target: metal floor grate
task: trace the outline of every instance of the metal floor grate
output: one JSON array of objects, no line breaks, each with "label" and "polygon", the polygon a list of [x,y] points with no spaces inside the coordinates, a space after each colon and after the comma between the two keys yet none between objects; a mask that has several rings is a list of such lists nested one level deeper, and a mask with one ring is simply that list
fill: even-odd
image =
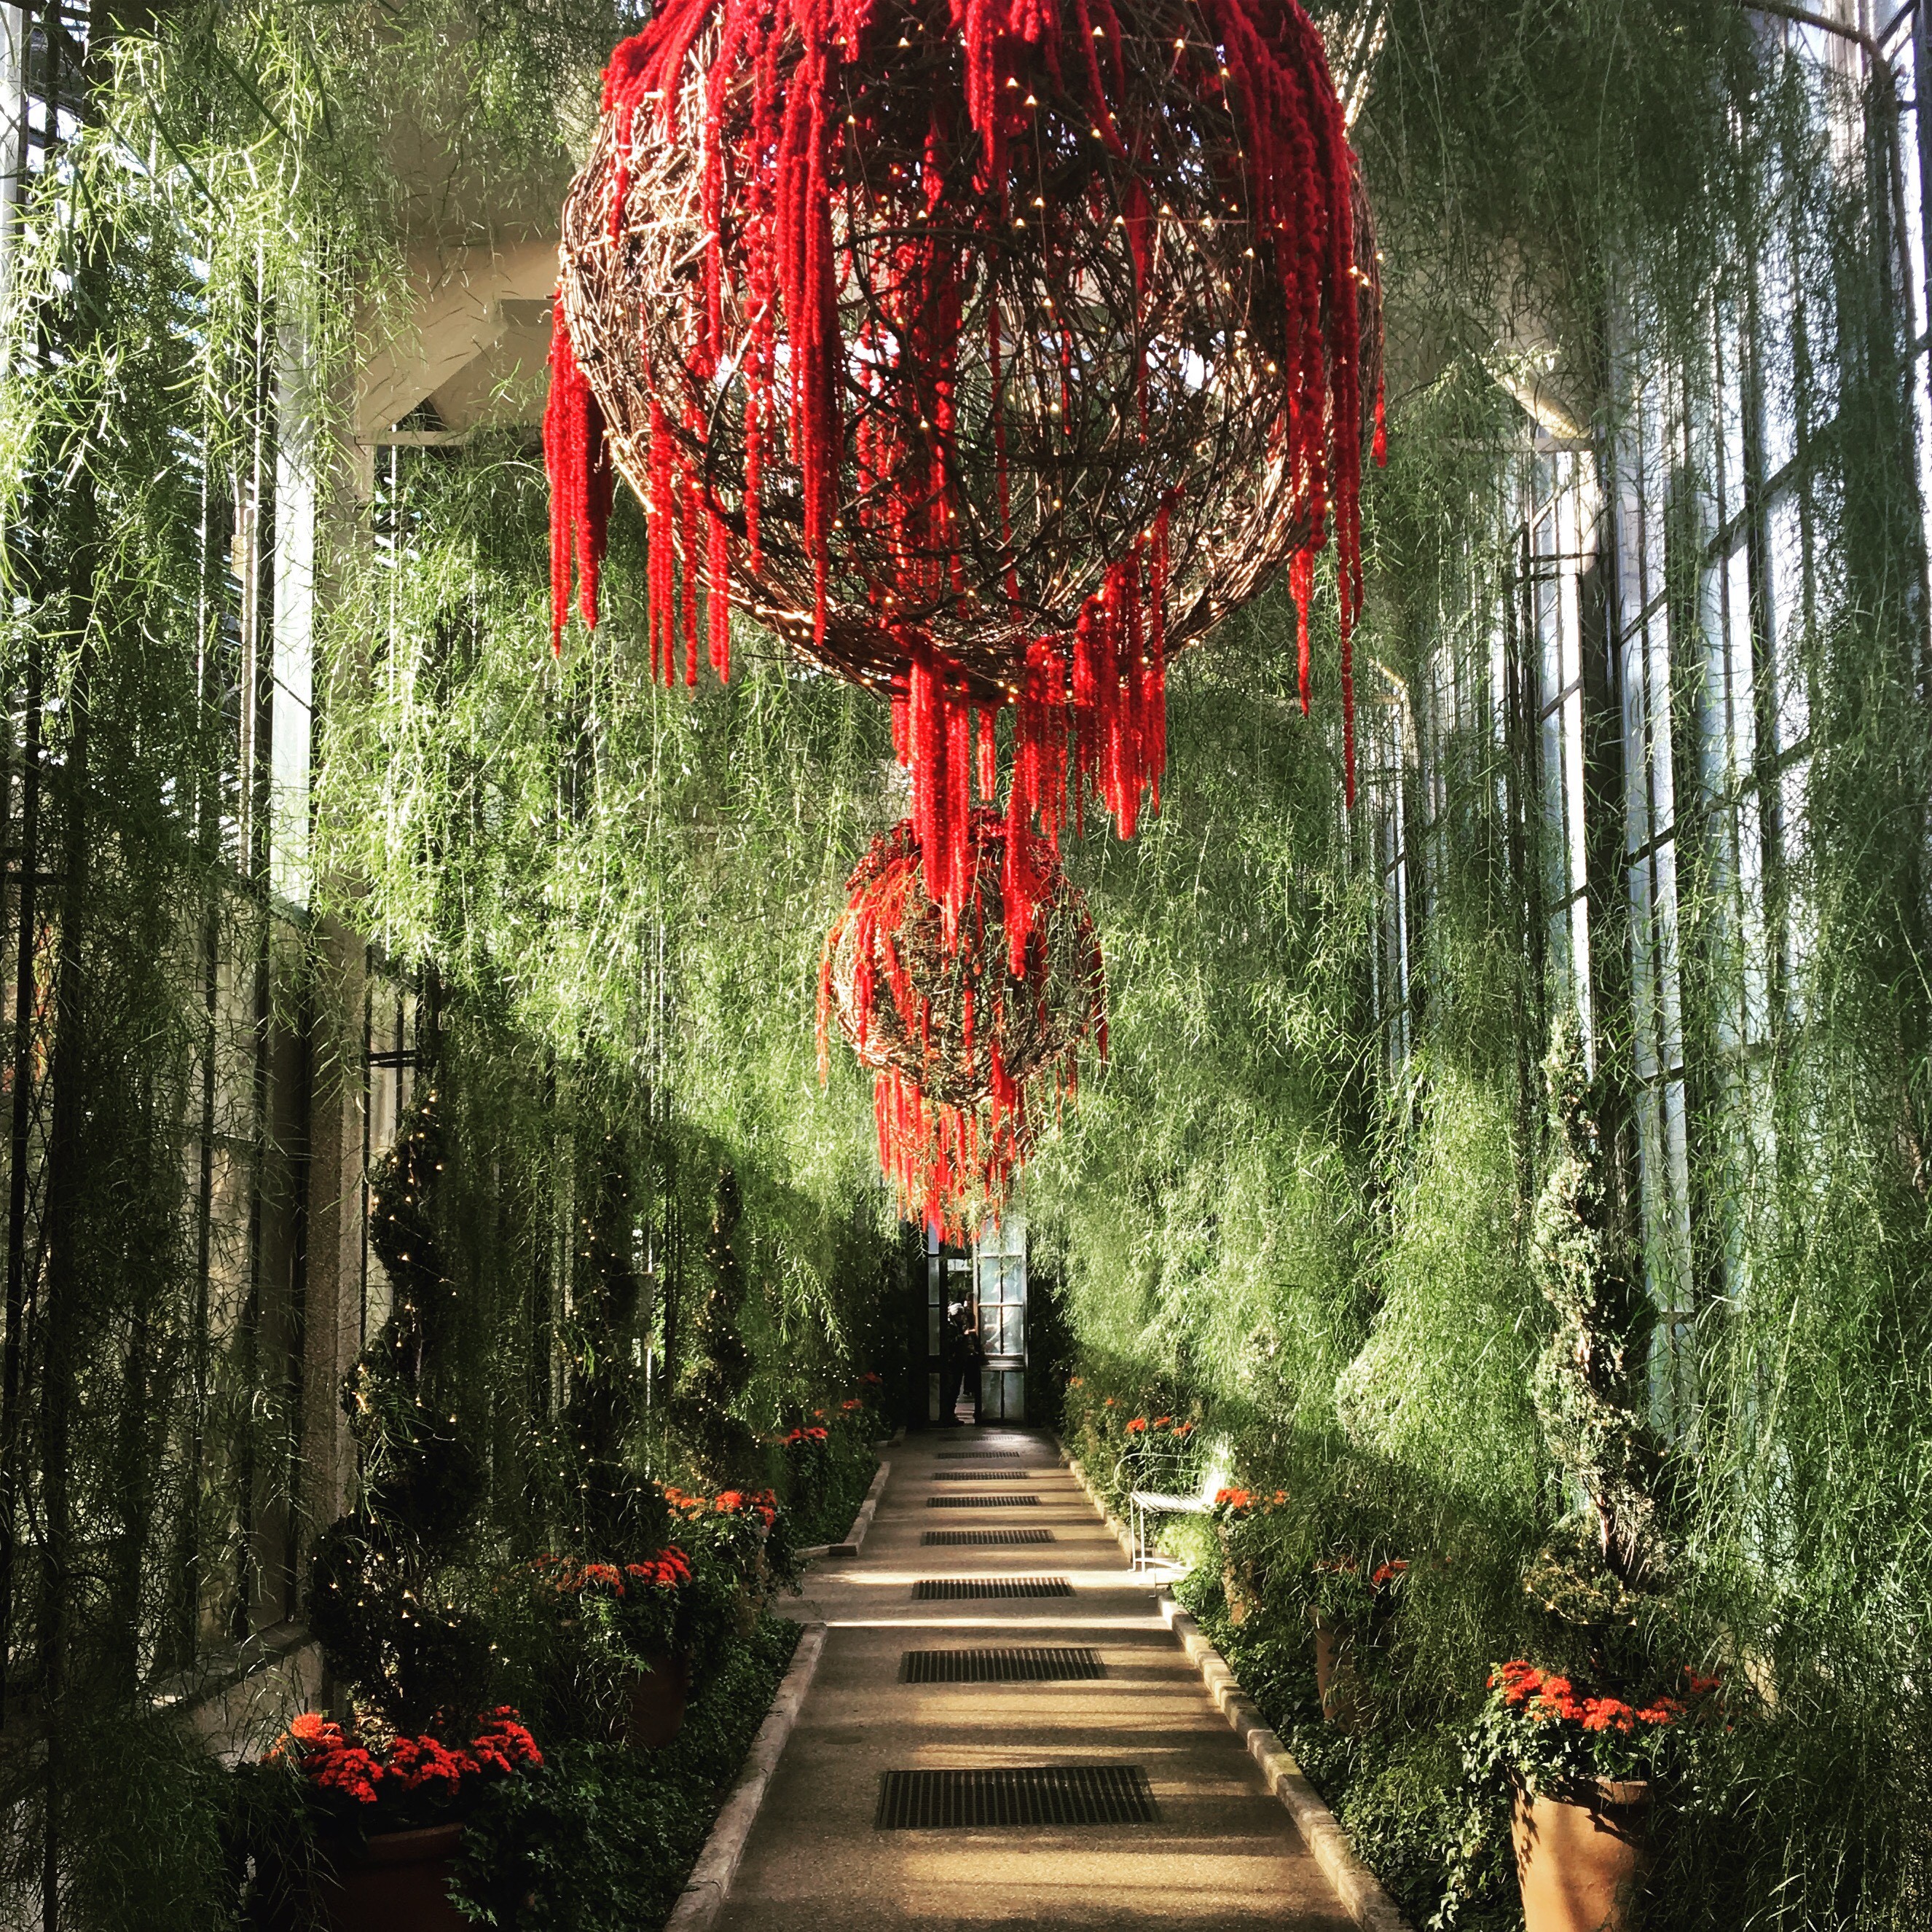
[{"label": "metal floor grate", "polygon": [[1071,1597],[1073,1593],[1070,1582],[1063,1576],[1030,1577],[987,1577],[928,1578],[919,1580],[913,1588],[914,1601],[946,1600],[980,1598],[1025,1598]]},{"label": "metal floor grate", "polygon": [[909,1651],[903,1654],[901,1681],[910,1684],[964,1684],[1084,1681],[1104,1678],[1107,1673],[1096,1650],[1083,1647],[1021,1647]]},{"label": "metal floor grate", "polygon": [[932,1479],[936,1480],[964,1482],[976,1481],[1006,1482],[1030,1480],[1030,1472],[1013,1470],[980,1470],[956,1471],[934,1472]]},{"label": "metal floor grate", "polygon": [[979,1529],[931,1530],[922,1533],[921,1540],[922,1546],[1016,1546],[1048,1544],[1055,1540],[1052,1531],[1045,1528],[1017,1528],[1014,1529]]},{"label": "metal floor grate", "polygon": [[1012,1768],[889,1772],[883,1774],[875,1828],[886,1829],[1156,1823],[1159,1819],[1145,1771],[1137,1765],[1112,1763]]},{"label": "metal floor grate", "polygon": [[1023,1452],[1015,1450],[956,1450],[938,1451],[939,1460],[998,1460],[1018,1461],[1024,1460]]},{"label": "metal floor grate", "polygon": [[990,1508],[1037,1507],[1040,1499],[1036,1493],[1017,1495],[981,1496],[950,1495],[929,1496],[926,1500],[927,1506],[938,1508]]}]

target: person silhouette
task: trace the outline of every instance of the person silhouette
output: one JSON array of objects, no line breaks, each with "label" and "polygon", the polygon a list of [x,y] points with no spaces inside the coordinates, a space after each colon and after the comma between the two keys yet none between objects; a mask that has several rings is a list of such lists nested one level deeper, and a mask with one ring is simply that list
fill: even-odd
[{"label": "person silhouette", "polygon": [[965,1303],[949,1302],[940,1334],[940,1364],[938,1425],[943,1426],[958,1426],[957,1408],[967,1362],[966,1342],[961,1319]]},{"label": "person silhouette", "polygon": [[972,1421],[976,1426],[981,1421],[982,1387],[985,1351],[980,1333],[976,1304],[969,1301],[961,1304],[961,1352],[962,1383],[970,1394],[973,1410]]}]

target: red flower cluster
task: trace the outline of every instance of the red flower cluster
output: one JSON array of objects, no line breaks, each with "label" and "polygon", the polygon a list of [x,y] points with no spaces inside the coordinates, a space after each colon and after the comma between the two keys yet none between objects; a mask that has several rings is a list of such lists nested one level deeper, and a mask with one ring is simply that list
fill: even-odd
[{"label": "red flower cluster", "polygon": [[580,1595],[586,1589],[604,1589],[622,1598],[629,1588],[680,1588],[689,1582],[692,1575],[689,1560],[682,1550],[670,1546],[643,1562],[632,1562],[620,1566],[598,1562],[575,1564],[549,1555],[536,1558],[532,1566],[542,1578],[561,1594]]},{"label": "red flower cluster", "polygon": [[670,1507],[693,1520],[708,1514],[729,1516],[752,1513],[760,1514],[768,1528],[776,1519],[776,1498],[774,1491],[767,1490],[749,1493],[735,1490],[724,1491],[712,1498],[692,1494],[667,1484],[663,1492]]},{"label": "red flower cluster", "polygon": [[386,1795],[405,1796],[427,1792],[454,1799],[469,1780],[512,1774],[521,1768],[541,1766],[543,1756],[514,1708],[506,1705],[487,1713],[482,1730],[467,1747],[450,1748],[432,1736],[398,1737],[382,1750],[373,1750],[318,1713],[305,1713],[295,1718],[286,1737],[272,1756],[292,1752],[302,1774],[318,1790],[344,1796],[361,1805],[374,1805]]},{"label": "red flower cluster", "polygon": [[[1500,1688],[1504,1702],[1538,1722],[1557,1720],[1578,1724],[1587,1732],[1613,1730],[1628,1736],[1641,1725],[1660,1726],[1674,1724],[1685,1714],[1688,1707],[1680,1700],[1666,1695],[1640,1708],[1615,1697],[1579,1695],[1570,1678],[1540,1670],[1520,1659],[1502,1665],[1490,1681],[1491,1688]],[[1714,1680],[1691,1678],[1693,1687],[1713,1688]]]},{"label": "red flower cluster", "polygon": [[793,1429],[784,1438],[785,1445],[789,1448],[808,1444],[823,1444],[829,1440],[828,1431],[822,1426],[806,1426]]},{"label": "red flower cluster", "polygon": [[849,1414],[860,1411],[864,1407],[863,1399],[855,1397],[841,1402],[842,1412]]},{"label": "red flower cluster", "polygon": [[1410,1566],[1405,1559],[1391,1559],[1378,1567],[1370,1576],[1371,1588],[1378,1590],[1396,1580],[1407,1572]]}]

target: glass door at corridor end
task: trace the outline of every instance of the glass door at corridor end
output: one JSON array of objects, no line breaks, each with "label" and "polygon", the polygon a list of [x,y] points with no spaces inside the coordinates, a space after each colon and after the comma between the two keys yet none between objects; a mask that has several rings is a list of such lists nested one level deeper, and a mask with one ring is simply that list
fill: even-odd
[{"label": "glass door at corridor end", "polygon": [[1024,1421],[1024,1374],[1027,1358],[1026,1324],[1027,1273],[1024,1220],[1017,1211],[1009,1211],[998,1226],[989,1222],[982,1228],[974,1251],[974,1286],[982,1350],[980,1417],[983,1423]]}]

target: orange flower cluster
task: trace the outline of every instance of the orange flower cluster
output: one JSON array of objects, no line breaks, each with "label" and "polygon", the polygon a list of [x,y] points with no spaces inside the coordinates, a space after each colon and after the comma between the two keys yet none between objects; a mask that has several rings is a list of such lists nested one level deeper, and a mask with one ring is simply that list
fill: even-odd
[{"label": "orange flower cluster", "polygon": [[1244,1487],[1228,1486],[1217,1490],[1214,1500],[1215,1508],[1225,1508],[1230,1514],[1248,1514],[1257,1509],[1270,1510],[1284,1506],[1288,1500],[1287,1492],[1278,1489],[1265,1501],[1258,1498],[1255,1492]]},{"label": "orange flower cluster", "polygon": [[783,1439],[788,1448],[811,1445],[823,1445],[829,1441],[828,1431],[823,1426],[794,1427]]},{"label": "orange flower cluster", "polygon": [[864,1406],[863,1398],[854,1397],[842,1401],[840,1406],[842,1413],[850,1414],[860,1411]]},{"label": "orange flower cluster", "polygon": [[626,1595],[629,1588],[679,1588],[691,1582],[692,1573],[689,1560],[682,1550],[670,1546],[644,1562],[632,1562],[621,1566],[600,1562],[577,1564],[548,1555],[537,1558],[532,1565],[542,1580],[561,1594],[580,1595],[587,1589],[606,1589],[620,1598]]},{"label": "orange flower cluster", "polygon": [[1148,1428],[1148,1423],[1145,1417],[1137,1417],[1128,1421],[1125,1426],[1125,1432],[1130,1436],[1144,1435]]},{"label": "orange flower cluster", "polygon": [[271,1757],[292,1754],[302,1774],[317,1790],[366,1806],[376,1804],[386,1793],[401,1796],[424,1792],[455,1798],[466,1781],[512,1774],[524,1766],[541,1766],[543,1757],[514,1708],[506,1705],[487,1713],[481,1731],[466,1748],[452,1748],[432,1736],[398,1737],[383,1750],[374,1750],[317,1712],[298,1715]]},{"label": "orange flower cluster", "polygon": [[1370,1576],[1371,1588],[1378,1590],[1396,1580],[1407,1572],[1410,1566],[1406,1559],[1393,1559],[1378,1566]]},{"label": "orange flower cluster", "polygon": [[754,1513],[760,1516],[767,1528],[775,1522],[777,1512],[776,1492],[770,1490],[748,1492],[730,1489],[710,1498],[694,1495],[666,1484],[663,1492],[671,1508],[693,1520],[709,1514],[730,1516]]},{"label": "orange flower cluster", "polygon": [[[1539,1723],[1554,1720],[1575,1723],[1589,1732],[1613,1731],[1630,1736],[1640,1726],[1663,1726],[1675,1724],[1685,1714],[1688,1707],[1680,1700],[1664,1695],[1640,1708],[1615,1697],[1580,1695],[1569,1678],[1542,1671],[1520,1659],[1502,1665],[1490,1680],[1491,1688],[1500,1688],[1504,1704]],[[1714,1680],[1691,1678],[1694,1690],[1714,1688]]]}]

